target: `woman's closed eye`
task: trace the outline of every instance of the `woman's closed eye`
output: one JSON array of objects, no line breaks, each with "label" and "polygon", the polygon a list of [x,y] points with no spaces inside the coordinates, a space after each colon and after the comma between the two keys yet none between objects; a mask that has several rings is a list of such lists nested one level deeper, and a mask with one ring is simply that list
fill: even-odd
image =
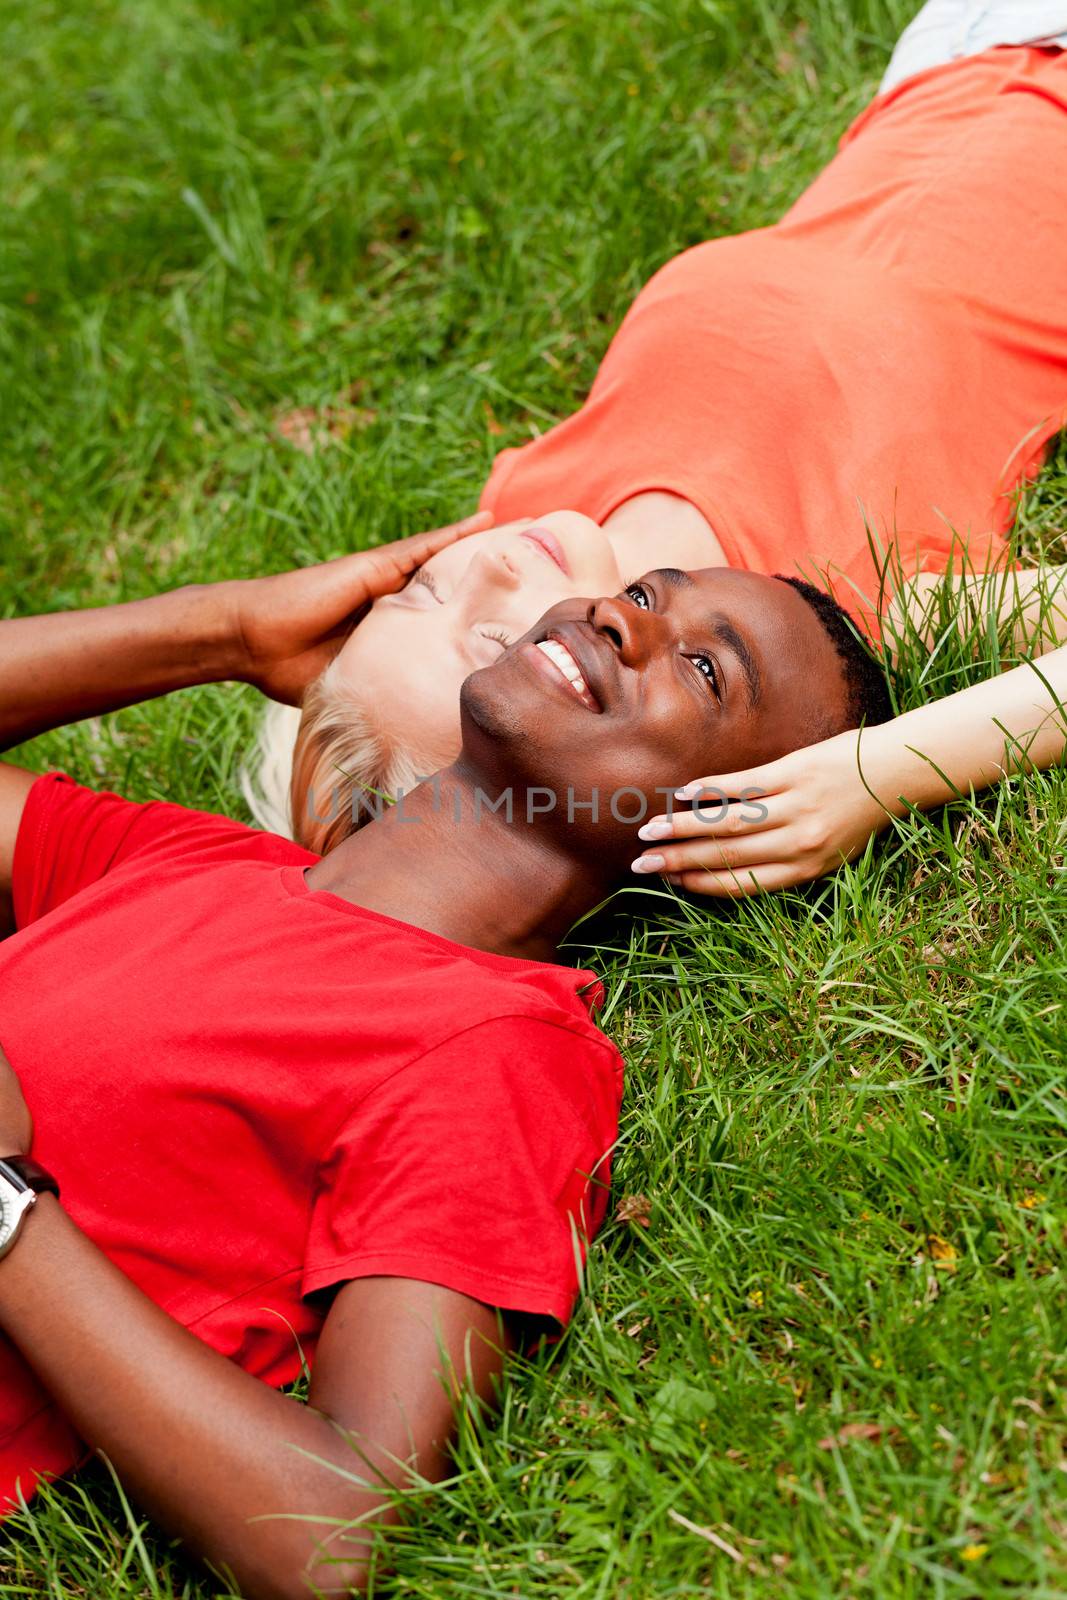
[{"label": "woman's closed eye", "polygon": [[[504,631],[486,625],[474,624],[470,630],[475,640],[484,641],[497,647],[501,651],[507,648],[513,641]],[[446,600],[432,573],[425,566],[416,570],[409,581],[408,588],[419,584],[427,590],[437,604],[444,605]],[[489,664],[490,659],[496,660],[497,649],[485,658],[484,664]]]},{"label": "woman's closed eye", "polygon": [[[713,692],[717,700],[721,703],[723,699],[719,671],[712,657],[702,653],[687,653],[687,658],[692,662],[697,673]],[[640,583],[632,583],[623,591],[624,597],[645,610],[654,610],[653,596],[647,585]]]},{"label": "woman's closed eye", "polygon": [[472,657],[481,665],[488,666],[495,663],[512,642],[511,638],[503,631],[481,623],[474,623],[470,629]]}]

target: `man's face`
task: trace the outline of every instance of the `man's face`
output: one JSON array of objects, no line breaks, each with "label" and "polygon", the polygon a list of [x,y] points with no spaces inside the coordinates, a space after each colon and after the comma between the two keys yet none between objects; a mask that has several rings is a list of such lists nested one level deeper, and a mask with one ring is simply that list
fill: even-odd
[{"label": "man's face", "polygon": [[[803,597],[782,581],[724,567],[688,574],[669,568],[651,573],[613,599],[563,601],[551,609],[493,665],[467,678],[461,696],[465,758],[476,767],[482,786],[519,791],[537,786],[557,796],[553,817],[581,850],[594,847],[626,861],[633,850],[633,822],[644,796],[647,816],[664,809],[664,795],[692,778],[757,765],[847,726],[847,695],[840,660],[821,623]],[[585,806],[596,790],[599,798],[597,822]],[[626,792],[615,807],[627,820],[612,817],[611,798]]]}]

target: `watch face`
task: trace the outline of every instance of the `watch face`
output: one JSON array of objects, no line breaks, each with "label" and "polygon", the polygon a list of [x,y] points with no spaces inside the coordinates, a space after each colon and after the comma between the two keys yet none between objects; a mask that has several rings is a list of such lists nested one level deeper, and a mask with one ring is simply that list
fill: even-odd
[{"label": "watch face", "polygon": [[15,1194],[6,1183],[0,1180],[0,1252],[8,1241],[13,1230],[17,1215],[15,1207]]}]

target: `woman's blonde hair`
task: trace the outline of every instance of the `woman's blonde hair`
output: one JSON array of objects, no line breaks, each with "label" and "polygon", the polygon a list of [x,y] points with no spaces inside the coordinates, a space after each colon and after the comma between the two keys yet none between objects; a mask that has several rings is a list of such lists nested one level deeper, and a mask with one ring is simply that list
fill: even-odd
[{"label": "woman's blonde hair", "polygon": [[423,762],[386,736],[364,699],[345,682],[336,659],[306,690],[302,708],[271,703],[265,711],[253,755],[241,773],[241,787],[257,825],[288,837],[323,856],[375,815],[401,791],[410,791],[419,779],[443,764],[440,759]]}]

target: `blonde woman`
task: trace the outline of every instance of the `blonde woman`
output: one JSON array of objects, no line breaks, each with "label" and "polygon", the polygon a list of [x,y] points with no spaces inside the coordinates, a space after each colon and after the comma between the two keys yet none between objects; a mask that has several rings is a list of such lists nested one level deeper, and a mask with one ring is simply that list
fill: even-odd
[{"label": "blonde woman", "polygon": [[[365,791],[393,793],[455,752],[460,683],[556,600],[581,593],[615,593],[646,568],[722,566],[817,579],[874,640],[887,606],[919,614],[947,566],[961,585],[977,570],[1002,569],[1004,614],[1018,615],[1024,637],[1038,610],[1034,574],[1009,571],[1006,554],[1018,486],[1037,469],[1067,410],[1067,4],[983,5],[931,0],[902,38],[879,95],[846,134],[837,157],[777,226],[698,246],[669,263],[641,293],[613,340],[585,406],[539,439],[499,456],[481,501],[499,525],[433,557],[403,592],[377,602],[306,696],[302,710],[273,713],[265,729],[256,816],[321,851],[359,823]],[[684,872],[686,887],[721,893],[721,839],[698,832],[681,842],[674,821],[637,870]],[[769,882],[795,881],[813,866],[811,851],[765,863]],[[1044,643],[1058,643],[1060,622],[1053,609]],[[330,792],[329,807],[309,805],[308,796]]]}]

